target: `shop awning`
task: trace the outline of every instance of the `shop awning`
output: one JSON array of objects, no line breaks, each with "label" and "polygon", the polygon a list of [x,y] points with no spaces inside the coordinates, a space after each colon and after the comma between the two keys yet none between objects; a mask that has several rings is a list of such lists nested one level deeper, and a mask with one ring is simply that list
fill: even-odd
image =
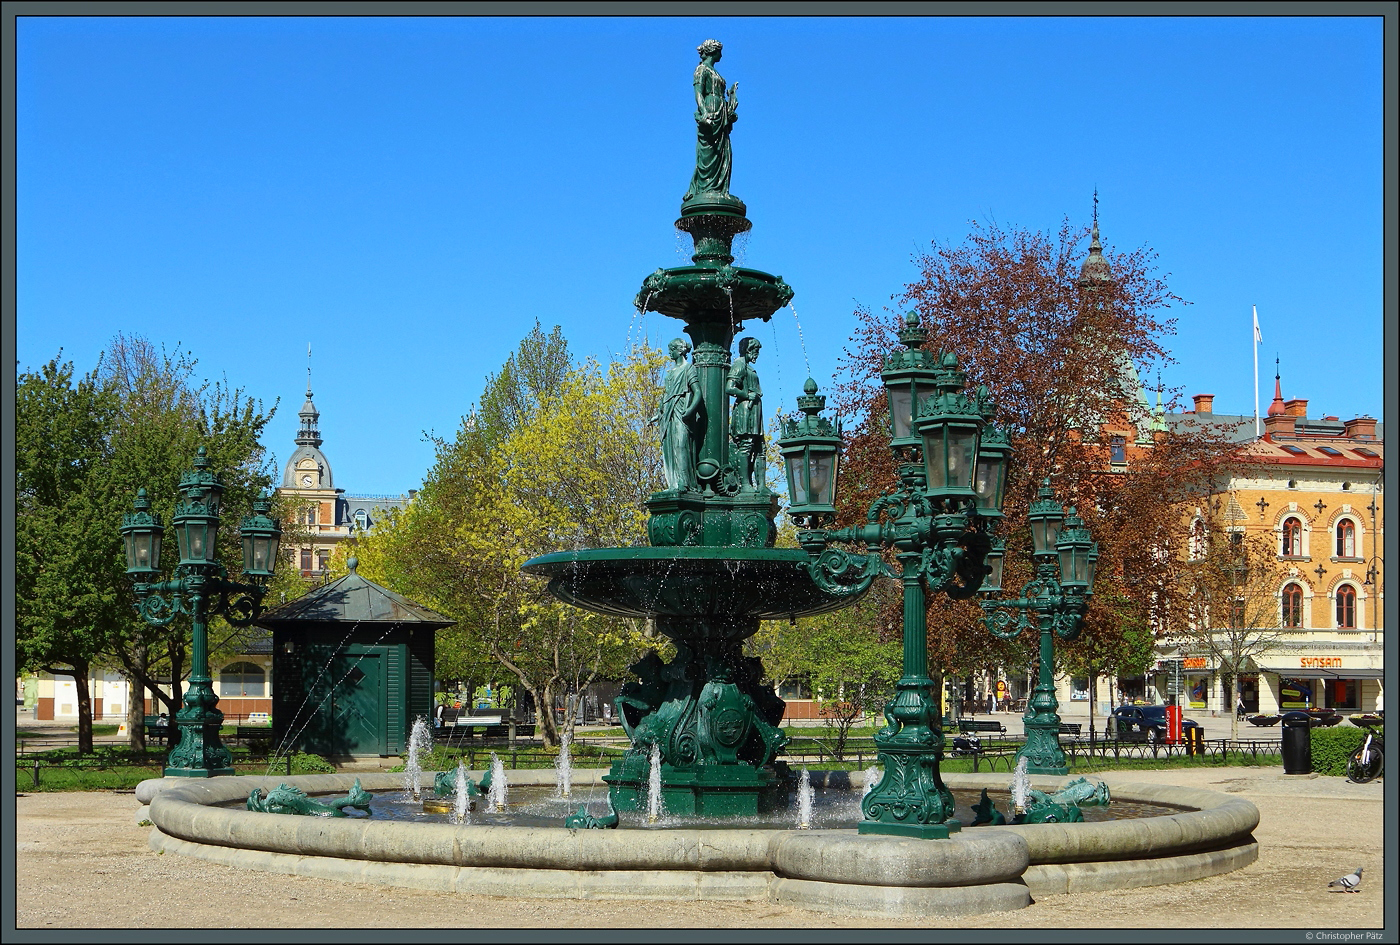
[{"label": "shop awning", "polygon": [[1259,670],[1286,677],[1302,679],[1306,678],[1325,679],[1333,678],[1346,679],[1379,679],[1384,677],[1384,670],[1372,668],[1331,668],[1327,669],[1265,666]]}]

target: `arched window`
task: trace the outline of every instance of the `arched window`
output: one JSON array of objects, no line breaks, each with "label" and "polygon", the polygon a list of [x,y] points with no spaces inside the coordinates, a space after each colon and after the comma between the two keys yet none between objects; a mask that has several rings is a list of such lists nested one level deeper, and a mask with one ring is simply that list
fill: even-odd
[{"label": "arched window", "polygon": [[1282,524],[1282,556],[1300,556],[1304,555],[1302,537],[1302,523],[1298,518],[1288,517]]},{"label": "arched window", "polygon": [[1191,526],[1189,548],[1191,560],[1202,560],[1206,554],[1206,530],[1204,521],[1196,519]]},{"label": "arched window", "polygon": [[1351,585],[1343,585],[1336,592],[1336,626],[1340,629],[1356,629],[1356,591]]},{"label": "arched window", "polygon": [[1286,628],[1300,628],[1304,625],[1302,621],[1303,595],[1302,589],[1297,583],[1290,583],[1284,587],[1282,594],[1282,625]]},{"label": "arched window", "polygon": [[266,677],[262,668],[252,662],[238,662],[225,667],[219,675],[219,697],[247,697],[260,698],[266,696]]},{"label": "arched window", "polygon": [[1350,519],[1340,519],[1336,527],[1336,556],[1340,558],[1352,558],[1356,556],[1355,525]]}]

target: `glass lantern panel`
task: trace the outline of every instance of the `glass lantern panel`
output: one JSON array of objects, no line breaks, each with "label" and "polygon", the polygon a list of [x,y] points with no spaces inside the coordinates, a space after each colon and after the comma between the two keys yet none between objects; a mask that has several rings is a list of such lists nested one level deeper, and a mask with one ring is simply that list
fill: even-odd
[{"label": "glass lantern panel", "polygon": [[1084,583],[1079,571],[1083,558],[1083,549],[1071,547],[1061,547],[1059,551],[1059,559],[1062,582],[1073,584]]},{"label": "glass lantern panel", "polygon": [[1032,521],[1032,530],[1035,549],[1035,553],[1041,554],[1054,551],[1054,546],[1058,538],[1060,522],[1052,520],[1042,520]]},{"label": "glass lantern panel", "polygon": [[187,527],[180,525],[175,528],[177,539],[178,552],[180,560],[184,561],[189,559],[187,536]]},{"label": "glass lantern panel", "polygon": [[990,573],[984,577],[981,589],[985,591],[999,591],[1002,586],[1002,580],[1004,556],[1000,554],[993,555],[989,554],[984,561],[990,569]]},{"label": "glass lantern panel", "polygon": [[893,436],[898,439],[910,437],[912,433],[913,413],[915,407],[913,395],[907,383],[901,382],[900,386],[890,388],[889,393],[891,408],[891,417]]},{"label": "glass lantern panel", "polygon": [[977,434],[975,429],[951,427],[948,432],[948,486],[972,489],[974,464],[976,456]]},{"label": "glass lantern panel", "polygon": [[206,550],[207,526],[203,523],[197,523],[188,526],[188,536],[190,556],[191,560],[202,561],[206,559]]},{"label": "glass lantern panel", "polygon": [[978,457],[974,486],[978,501],[978,508],[986,510],[999,510],[1001,505],[1002,471],[1004,467],[1004,457],[998,453]]},{"label": "glass lantern panel", "polygon": [[787,457],[787,473],[791,495],[790,504],[798,506],[809,505],[807,486],[803,472],[805,454],[799,454]]},{"label": "glass lantern panel", "polygon": [[935,490],[946,488],[948,484],[947,475],[948,469],[944,437],[945,428],[940,426],[929,431],[924,437],[924,454],[928,487]]},{"label": "glass lantern panel", "polygon": [[834,466],[835,458],[834,454],[812,455],[808,463],[809,481],[812,503],[820,505],[831,505],[834,480]]},{"label": "glass lantern panel", "polygon": [[1088,588],[1092,590],[1095,578],[1097,561],[1097,544],[1092,549],[1093,553],[1086,558],[1086,564],[1085,569]]}]

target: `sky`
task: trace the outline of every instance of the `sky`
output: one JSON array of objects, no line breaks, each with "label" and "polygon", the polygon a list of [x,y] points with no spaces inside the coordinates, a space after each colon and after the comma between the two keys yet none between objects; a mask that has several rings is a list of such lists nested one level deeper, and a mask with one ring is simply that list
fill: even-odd
[{"label": "sky", "polygon": [[642,338],[663,347],[682,323],[631,306],[643,279],[657,268],[689,264],[690,243],[672,227],[694,165],[693,72],[701,39],[722,40],[721,75],[740,86],[731,191],[747,203],[753,224],[737,263],[780,275],[796,290],[792,308],[745,329],[764,343],[764,401],[792,408],[809,373],[825,389],[838,372],[858,307],[891,308],[933,241],[960,243],[976,220],[1055,233],[1064,219],[1087,226],[1097,187],[1102,238],[1109,251],[1151,246],[1172,290],[1191,304],[1161,313],[1177,320],[1160,384],[1183,395],[1214,393],[1216,413],[1254,412],[1252,307],[1258,307],[1260,408],[1268,408],[1277,356],[1284,396],[1308,398],[1310,416],[1383,416],[1383,43],[1380,17],[399,18],[29,17],[17,21],[16,342],[21,373],[60,355],[85,372],[119,331],[193,354],[201,378],[226,381],[277,410],[263,441],[279,465],[292,452],[309,364],[324,446],[338,486],[358,495],[398,495],[419,487],[434,458],[426,433],[449,437],[532,325],[560,326],[576,355],[607,360]]}]

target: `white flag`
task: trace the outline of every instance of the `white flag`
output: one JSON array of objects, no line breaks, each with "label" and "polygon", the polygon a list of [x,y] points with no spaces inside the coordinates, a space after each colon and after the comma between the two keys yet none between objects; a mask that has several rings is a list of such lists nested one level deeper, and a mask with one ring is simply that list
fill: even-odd
[{"label": "white flag", "polygon": [[1253,309],[1253,322],[1254,340],[1256,344],[1262,344],[1262,337],[1257,316],[1257,305]]}]

